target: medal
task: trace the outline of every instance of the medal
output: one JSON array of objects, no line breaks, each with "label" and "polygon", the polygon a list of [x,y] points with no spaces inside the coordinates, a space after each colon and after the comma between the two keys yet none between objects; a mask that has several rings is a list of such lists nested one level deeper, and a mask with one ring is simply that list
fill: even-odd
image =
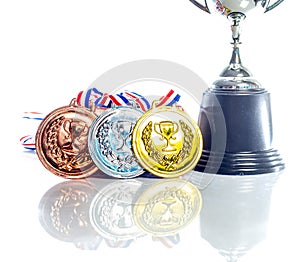
[{"label": "medal", "polygon": [[152,109],[145,113],[137,122],[133,132],[132,146],[135,154],[141,165],[149,172],[159,177],[170,178],[178,177],[185,174],[193,169],[199,161],[202,151],[203,142],[202,141],[202,136],[199,128],[195,121],[186,113],[180,109],[173,106],[162,106],[156,107],[155,103],[153,103]]},{"label": "medal", "polygon": [[91,175],[98,170],[94,164],[89,154],[87,145],[88,139],[88,132],[89,128],[96,116],[91,110],[84,107],[76,106],[75,103],[75,99],[73,99],[69,106],[62,107],[55,110],[48,114],[41,123],[37,131],[35,140],[37,154],[40,160],[47,170],[61,177],[73,179],[86,177]]},{"label": "medal", "polygon": [[174,235],[183,228],[193,221],[193,220],[200,212],[202,205],[202,197],[200,192],[197,187],[185,180],[172,179],[170,180],[166,180],[155,184],[144,191],[137,200],[134,206],[134,218],[137,225],[142,231],[149,233],[157,237]]},{"label": "medal", "polygon": [[136,122],[143,114],[143,112],[135,108],[126,106],[120,106],[104,111],[93,123],[89,131],[88,144],[90,154],[94,162],[100,170],[110,176],[118,178],[130,178],[138,176],[144,172],[143,168],[139,164],[133,152],[131,143],[132,131]]}]

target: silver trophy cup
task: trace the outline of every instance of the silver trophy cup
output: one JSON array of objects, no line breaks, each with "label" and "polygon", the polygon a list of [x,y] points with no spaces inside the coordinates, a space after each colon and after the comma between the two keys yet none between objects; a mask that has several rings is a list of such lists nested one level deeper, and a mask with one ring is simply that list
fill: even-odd
[{"label": "silver trophy cup", "polygon": [[[233,52],[229,64],[220,74],[220,78],[216,80],[208,90],[204,93],[199,116],[199,125],[202,132],[204,144],[202,156],[196,168],[196,171],[229,175],[244,175],[259,174],[277,172],[284,169],[284,164],[277,150],[272,147],[272,138],[273,134],[272,125],[272,119],[269,92],[265,89],[253,78],[251,73],[247,68],[242,65],[239,48],[240,42],[240,24],[245,18],[247,13],[256,8],[261,8],[264,12],[268,12],[278,6],[283,0],[272,3],[268,0],[204,0],[203,3],[193,0],[189,0],[202,10],[210,13],[215,12],[225,16],[231,23]],[[226,129],[225,145],[213,141],[218,141],[218,136],[223,136]]]}]

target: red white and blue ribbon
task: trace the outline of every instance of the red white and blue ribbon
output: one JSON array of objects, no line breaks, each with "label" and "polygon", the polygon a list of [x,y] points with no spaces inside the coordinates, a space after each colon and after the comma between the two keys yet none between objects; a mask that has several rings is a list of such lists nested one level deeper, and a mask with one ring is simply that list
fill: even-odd
[{"label": "red white and blue ribbon", "polygon": [[[151,106],[147,98],[135,92],[128,91],[124,91],[116,94],[109,94],[101,91],[94,87],[78,93],[76,100],[78,106],[83,106],[89,108],[94,104],[98,108],[104,110],[112,107],[113,105],[118,106],[122,106],[131,105],[133,100],[141,110],[145,112],[149,110]],[[171,89],[166,95],[161,97],[157,106],[171,106],[175,104],[177,108],[178,107],[183,110],[181,106],[178,105],[181,96]],[[35,136],[29,135],[21,137],[20,141],[25,150],[35,150]],[[24,112],[22,118],[30,120],[39,121],[43,120],[45,115],[41,113],[37,112]]]},{"label": "red white and blue ribbon", "polygon": [[24,112],[22,117],[23,119],[36,120],[40,121],[44,119],[44,114],[37,112]]},{"label": "red white and blue ribbon", "polygon": [[[22,119],[29,120],[31,120],[27,122],[33,127],[29,129],[31,130],[34,129],[34,126],[37,125],[37,127],[44,118],[44,114],[39,112],[24,112],[22,116]],[[20,138],[21,145],[22,145],[24,149],[31,151],[34,151],[35,149],[35,136],[28,134],[29,135],[25,135]]]},{"label": "red white and blue ribbon", "polygon": [[95,87],[89,89],[85,91],[81,91],[78,95],[76,100],[78,105],[83,106],[90,108],[93,103],[97,108],[104,109],[110,108],[113,105],[117,106],[121,106],[130,105],[132,100],[136,102],[140,109],[145,112],[150,109],[150,104],[147,99],[143,96],[135,92],[126,91],[121,93],[113,94],[104,93],[100,91]]},{"label": "red white and blue ribbon", "polygon": [[27,135],[25,136],[21,138],[20,137],[20,141],[22,145],[24,148],[25,149],[29,150],[33,150],[37,149],[35,147],[35,139],[34,137],[30,135]]},{"label": "red white and blue ribbon", "polygon": [[105,242],[109,247],[114,248],[126,248],[130,246],[130,245],[133,241],[133,239],[125,240],[117,240],[105,239]]},{"label": "red white and blue ribbon", "polygon": [[180,242],[180,236],[177,232],[175,235],[166,236],[162,237],[154,237],[154,236],[152,237],[153,241],[160,241],[164,246],[168,248],[172,248]]},{"label": "red white and blue ribbon", "polygon": [[175,93],[175,91],[171,89],[167,94],[159,99],[159,103],[155,106],[164,106],[162,105],[168,106],[172,106],[174,104],[179,102],[181,96],[180,95]]}]

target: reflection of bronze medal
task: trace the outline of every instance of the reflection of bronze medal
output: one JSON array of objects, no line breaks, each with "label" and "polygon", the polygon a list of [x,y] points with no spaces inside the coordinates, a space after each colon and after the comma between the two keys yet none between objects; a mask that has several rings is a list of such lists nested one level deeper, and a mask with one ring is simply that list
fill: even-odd
[{"label": "reflection of bronze medal", "polygon": [[154,103],[152,109],[145,113],[137,122],[133,131],[133,136],[132,143],[134,152],[140,163],[145,169],[157,176],[168,178],[172,178],[180,176],[192,170],[199,160],[202,152],[202,138],[200,130],[195,121],[183,111],[173,106],[164,106],[156,107]]},{"label": "reflection of bronze medal", "polygon": [[93,163],[88,151],[87,145],[89,128],[96,116],[94,112],[84,107],[75,106],[75,100],[72,100],[69,106],[59,108],[49,113],[41,123],[36,134],[36,151],[39,158],[43,165],[50,171],[56,175],[66,178],[74,179],[86,177],[96,172],[98,169]]},{"label": "reflection of bronze medal", "polygon": [[89,213],[89,207],[93,198],[97,194],[97,190],[94,187],[94,185],[86,181],[86,180],[67,181],[56,185],[46,192],[40,201],[39,206],[39,219],[42,226],[50,235],[62,241],[75,243],[78,248],[85,249],[96,249],[101,242],[102,238],[93,228],[90,222]]},{"label": "reflection of bronze medal", "polygon": [[172,179],[155,184],[146,190],[137,200],[134,207],[134,218],[138,226],[144,231],[150,233],[155,236],[165,236],[177,233],[180,230],[190,223],[200,212],[202,205],[202,199],[200,191],[192,184],[184,180]]}]

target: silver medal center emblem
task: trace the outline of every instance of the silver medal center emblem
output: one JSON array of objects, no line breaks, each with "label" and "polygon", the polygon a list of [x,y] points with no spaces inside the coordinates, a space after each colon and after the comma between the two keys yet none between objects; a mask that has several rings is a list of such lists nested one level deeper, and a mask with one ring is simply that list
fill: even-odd
[{"label": "silver medal center emblem", "polygon": [[89,149],[91,157],[100,170],[110,176],[120,178],[132,178],[141,175],[144,171],[138,162],[133,152],[131,138],[132,140],[132,132],[136,122],[143,114],[143,112],[133,107],[129,107],[121,106],[104,111],[93,123],[89,132]]}]

